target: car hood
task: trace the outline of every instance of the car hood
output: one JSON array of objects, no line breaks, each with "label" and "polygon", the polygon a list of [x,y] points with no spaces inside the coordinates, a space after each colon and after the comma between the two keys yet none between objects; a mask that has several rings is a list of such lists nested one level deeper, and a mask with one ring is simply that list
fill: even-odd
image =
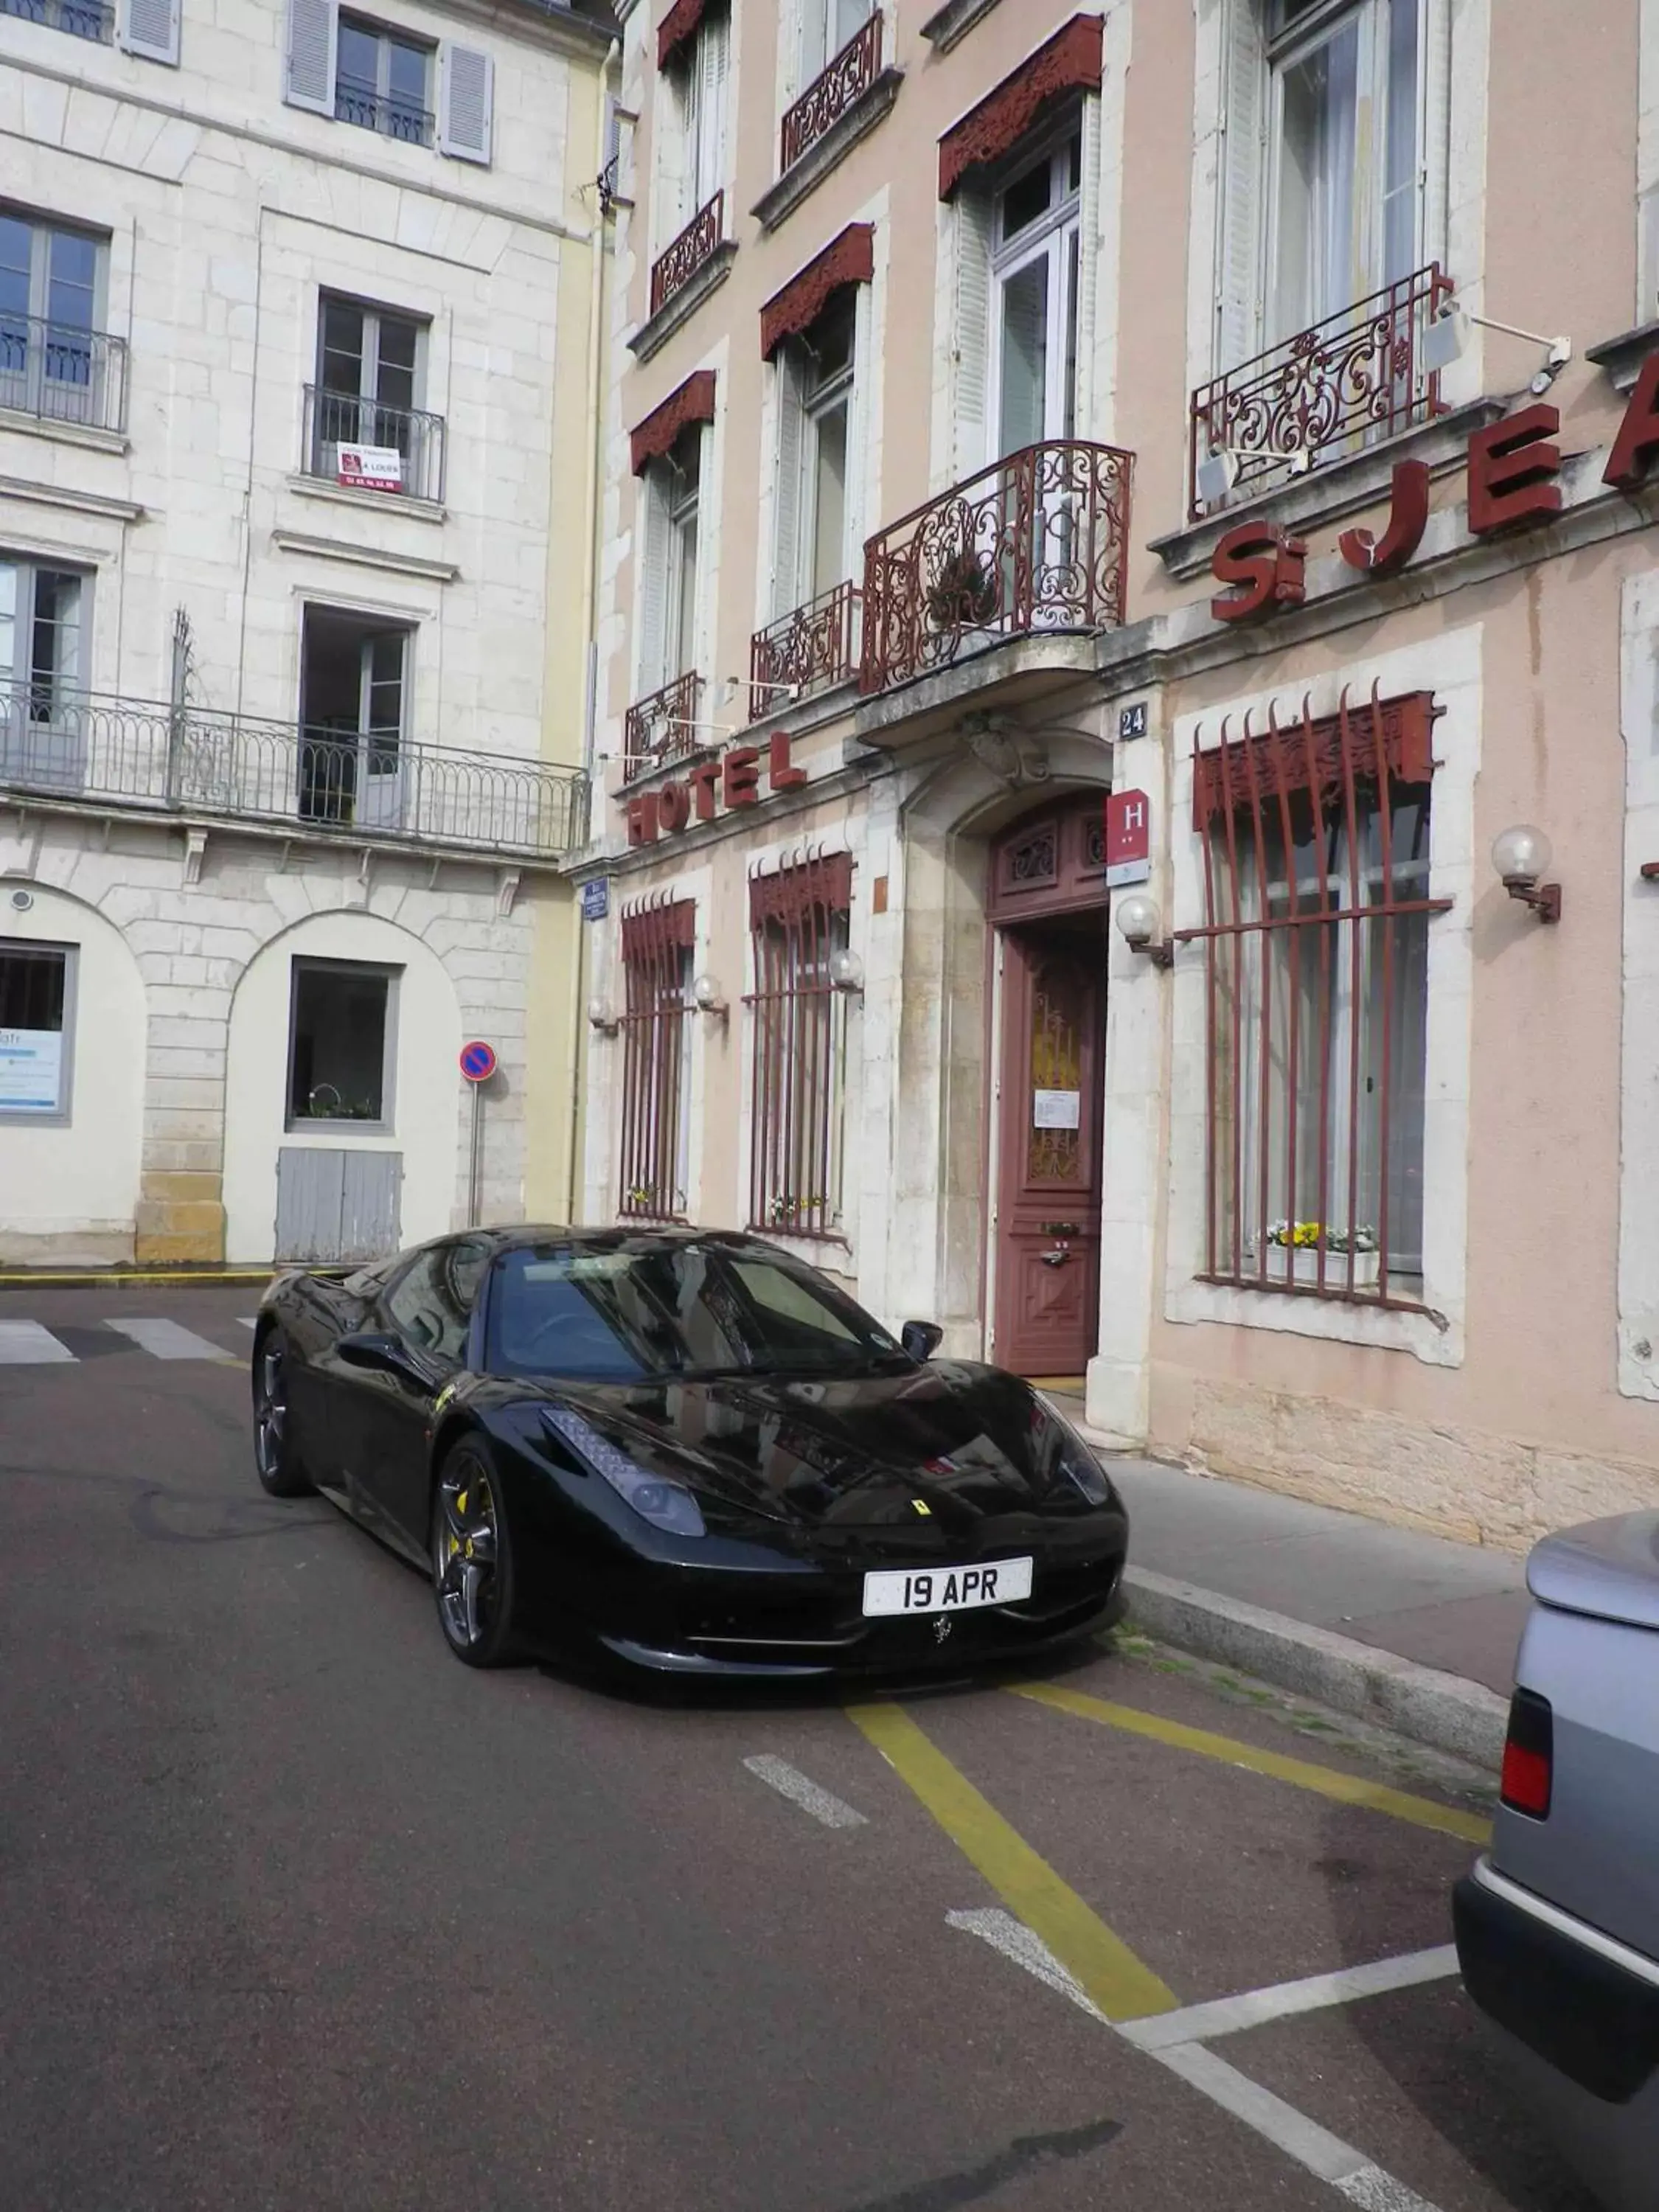
[{"label": "car hood", "polygon": [[999,1370],[966,1363],[937,1362],[901,1371],[821,1380],[751,1377],[621,1385],[549,1382],[542,1395],[575,1410],[639,1462],[700,1492],[775,1519],[818,1529],[885,1526],[948,1534],[1018,1510],[1085,1513],[1094,1510],[1066,1472],[1065,1461],[1082,1450],[1066,1427],[1024,1382]]},{"label": "car hood", "polygon": [[1659,1630],[1659,1512],[1649,1510],[1619,1516],[1563,1531],[1541,1540],[1529,1557],[1527,1580],[1533,1596],[1545,1605],[1607,1620]]}]

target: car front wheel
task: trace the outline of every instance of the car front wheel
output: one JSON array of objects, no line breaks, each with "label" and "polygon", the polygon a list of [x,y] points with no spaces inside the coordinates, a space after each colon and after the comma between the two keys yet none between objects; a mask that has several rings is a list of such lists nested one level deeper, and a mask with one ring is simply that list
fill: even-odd
[{"label": "car front wheel", "polygon": [[466,1664],[483,1668],[501,1664],[513,1656],[514,1583],[512,1549],[498,1476],[482,1438],[463,1437],[446,1456],[434,1490],[431,1541],[433,1572],[440,1623],[452,1651]]},{"label": "car front wheel", "polygon": [[272,1326],[258,1340],[253,1360],[252,1383],[255,1462],[259,1480],[267,1494],[281,1498],[306,1495],[313,1488],[300,1455],[289,1405],[288,1347],[280,1328]]}]

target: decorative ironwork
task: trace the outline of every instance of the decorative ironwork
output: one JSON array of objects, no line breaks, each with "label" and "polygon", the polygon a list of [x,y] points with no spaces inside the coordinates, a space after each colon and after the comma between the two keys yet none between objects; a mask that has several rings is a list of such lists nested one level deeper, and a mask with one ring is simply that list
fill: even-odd
[{"label": "decorative ironwork", "polygon": [[750,879],[750,926],[756,989],[745,1000],[755,1021],[751,1089],[749,1224],[752,1229],[821,1240],[836,1239],[841,1231],[846,999],[831,981],[832,956],[845,945],[851,894],[851,860],[844,853],[811,855]]},{"label": "decorative ironwork", "polygon": [[1033,631],[1093,632],[1115,627],[1123,620],[1132,456],[1115,448],[1072,441],[1052,441],[1024,449],[950,489],[871,538],[866,545],[860,686],[870,694],[951,665],[963,654]]},{"label": "decorative ironwork", "polygon": [[787,703],[791,686],[797,700],[852,678],[857,672],[859,613],[862,596],[853,584],[843,583],[756,634],[751,637],[750,720],[757,722]]},{"label": "decorative ironwork", "polygon": [[[1041,1093],[1070,1093],[1081,1102],[1084,1047],[1091,981],[1074,956],[1059,952],[1044,960],[1032,976],[1030,1000],[1030,1088],[1034,1103]],[[1032,1126],[1030,1131],[1026,1176],[1030,1185],[1076,1182],[1083,1165],[1081,1114],[1075,1127]]]},{"label": "decorative ironwork", "polygon": [[688,998],[695,933],[696,902],[671,897],[646,901],[622,915],[622,957],[628,1002],[622,1020],[623,1067],[618,1212],[624,1218],[665,1220],[684,1218],[687,1199],[683,1184],[687,1091]]},{"label": "decorative ironwork", "polygon": [[119,337],[32,316],[0,312],[0,407],[44,420],[112,431],[125,428],[127,398],[127,347]]},{"label": "decorative ironwork", "polygon": [[697,727],[702,680],[699,674],[690,671],[629,708],[624,719],[624,776],[629,781],[667,763],[709,749],[707,734]]},{"label": "decorative ironwork", "polygon": [[1058,878],[1057,838],[1058,824],[1051,820],[1042,824],[1022,842],[1007,849],[1005,857],[1006,880],[1012,885],[1052,882]]},{"label": "decorative ironwork", "polygon": [[884,24],[879,7],[784,114],[781,128],[781,172],[787,172],[830,130],[873,83],[882,67]]},{"label": "decorative ironwork", "polygon": [[1083,872],[1090,874],[1103,872],[1107,866],[1106,840],[1103,818],[1091,818],[1085,823]]},{"label": "decorative ironwork", "polygon": [[109,43],[113,40],[114,10],[98,0],[0,0],[0,12],[96,42]]},{"label": "decorative ironwork", "polygon": [[556,770],[527,759],[447,749],[412,741],[391,730],[356,733],[256,721],[200,708],[61,692],[40,684],[0,690],[0,789],[70,800],[342,831],[355,843],[372,840],[550,857],[579,848],[587,835],[588,783],[585,775]]},{"label": "decorative ironwork", "polygon": [[427,147],[433,143],[435,117],[430,111],[404,98],[382,93],[375,86],[342,76],[336,76],[335,118],[376,131],[396,141]]},{"label": "decorative ironwork", "polygon": [[350,472],[341,468],[341,448],[368,447],[397,452],[402,458],[401,480],[397,485],[375,483],[374,489],[439,503],[444,497],[446,424],[441,415],[387,405],[374,399],[307,386],[304,388],[301,473],[330,483],[343,481]]},{"label": "decorative ironwork", "polygon": [[1425,368],[1422,335],[1455,288],[1433,263],[1215,379],[1193,393],[1190,412],[1190,516],[1195,520],[1207,509],[1199,493],[1199,470],[1212,453],[1231,458],[1234,495],[1253,495],[1338,453],[1357,451],[1367,440],[1395,434],[1442,413],[1438,374]]},{"label": "decorative ironwork", "polygon": [[1216,797],[1201,817],[1206,926],[1176,933],[1176,943],[1202,942],[1206,956],[1208,1208],[1204,1279],[1237,1287],[1414,1307],[1422,1279],[1428,919],[1453,902],[1429,897],[1431,757],[1391,744],[1389,732],[1431,722],[1423,695],[1383,703],[1374,690],[1370,704],[1316,723],[1305,701],[1298,721],[1282,729],[1270,708],[1267,732],[1231,738],[1224,724],[1218,749],[1195,739],[1194,771]]},{"label": "decorative ironwork", "polygon": [[650,312],[653,316],[694,277],[710,259],[722,241],[724,232],[724,191],[723,187],[698,211],[653,265],[650,283]]},{"label": "decorative ironwork", "polygon": [[967,172],[1002,161],[1041,122],[1049,105],[1078,93],[1099,92],[1103,72],[1103,24],[1099,15],[1076,15],[940,139],[939,198],[949,200]]}]

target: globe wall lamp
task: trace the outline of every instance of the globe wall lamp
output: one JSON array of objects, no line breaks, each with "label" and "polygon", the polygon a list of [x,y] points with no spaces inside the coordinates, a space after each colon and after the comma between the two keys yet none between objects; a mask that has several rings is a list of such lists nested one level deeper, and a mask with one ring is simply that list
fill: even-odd
[{"label": "globe wall lamp", "polygon": [[1536,827],[1523,824],[1510,828],[1495,838],[1492,849],[1492,864],[1510,896],[1530,907],[1542,922],[1559,922],[1562,909],[1562,885],[1558,882],[1541,882],[1550,866],[1553,850],[1547,836]]},{"label": "globe wall lamp", "polygon": [[833,953],[830,960],[829,975],[831,986],[837,992],[850,995],[861,994],[864,990],[865,980],[863,963],[856,952],[848,947],[842,947]]},{"label": "globe wall lamp", "polygon": [[611,1013],[604,1000],[596,997],[590,1000],[587,1011],[587,1018],[592,1029],[602,1036],[613,1037],[618,1033],[621,1025],[619,1018]]},{"label": "globe wall lamp", "polygon": [[705,970],[696,975],[691,985],[691,999],[694,1006],[698,1012],[723,1020],[729,1011],[717,978]]},{"label": "globe wall lamp", "polygon": [[1166,969],[1173,964],[1174,947],[1170,939],[1161,935],[1161,916],[1157,902],[1148,895],[1137,892],[1115,900],[1114,911],[1117,927],[1131,950],[1144,955],[1157,967]]}]

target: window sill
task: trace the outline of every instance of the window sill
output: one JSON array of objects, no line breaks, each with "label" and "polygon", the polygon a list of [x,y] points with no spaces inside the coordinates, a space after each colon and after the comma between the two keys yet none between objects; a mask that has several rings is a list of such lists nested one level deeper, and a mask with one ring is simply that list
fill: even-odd
[{"label": "window sill", "polygon": [[1425,460],[1434,471],[1443,472],[1463,464],[1469,434],[1504,416],[1509,403],[1498,398],[1485,398],[1454,409],[1432,421],[1295,478],[1261,497],[1243,499],[1195,524],[1149,542],[1168,572],[1185,581],[1209,572],[1216,546],[1226,533],[1243,521],[1301,529],[1345,518],[1386,500],[1395,465],[1404,459]]},{"label": "window sill", "polygon": [[738,248],[734,240],[721,240],[702,267],[625,341],[629,349],[641,364],[649,360],[727,278]]},{"label": "window sill", "polygon": [[1189,1279],[1169,1284],[1164,1306],[1164,1320],[1175,1324],[1210,1324],[1260,1329],[1409,1354],[1425,1364],[1455,1367],[1463,1362],[1462,1329],[1428,1306],[1380,1305],[1374,1298],[1237,1286]]},{"label": "window sill", "polygon": [[271,531],[271,542],[278,550],[317,558],[338,561],[441,583],[457,581],[461,572],[457,563],[401,554],[392,550],[333,538],[313,537],[281,528]]},{"label": "window sill", "polygon": [[945,4],[941,6],[920,27],[921,35],[942,52],[948,52],[998,4],[998,0],[945,0]]},{"label": "window sill", "polygon": [[879,72],[860,96],[804,155],[761,196],[750,210],[765,230],[773,231],[838,166],[853,148],[880,124],[893,106],[903,80],[903,71],[890,65]]},{"label": "window sill", "polygon": [[415,498],[400,492],[379,492],[333,483],[328,479],[296,472],[287,478],[289,489],[298,496],[406,517],[423,522],[441,524],[448,520],[448,509],[441,502]]},{"label": "window sill", "polygon": [[1652,321],[1586,349],[1586,358],[1603,368],[1617,391],[1626,394],[1633,388],[1646,358],[1659,348],[1659,321]]},{"label": "window sill", "polygon": [[0,409],[0,429],[59,443],[73,444],[91,450],[124,456],[131,452],[131,441],[125,432],[7,409]]}]

